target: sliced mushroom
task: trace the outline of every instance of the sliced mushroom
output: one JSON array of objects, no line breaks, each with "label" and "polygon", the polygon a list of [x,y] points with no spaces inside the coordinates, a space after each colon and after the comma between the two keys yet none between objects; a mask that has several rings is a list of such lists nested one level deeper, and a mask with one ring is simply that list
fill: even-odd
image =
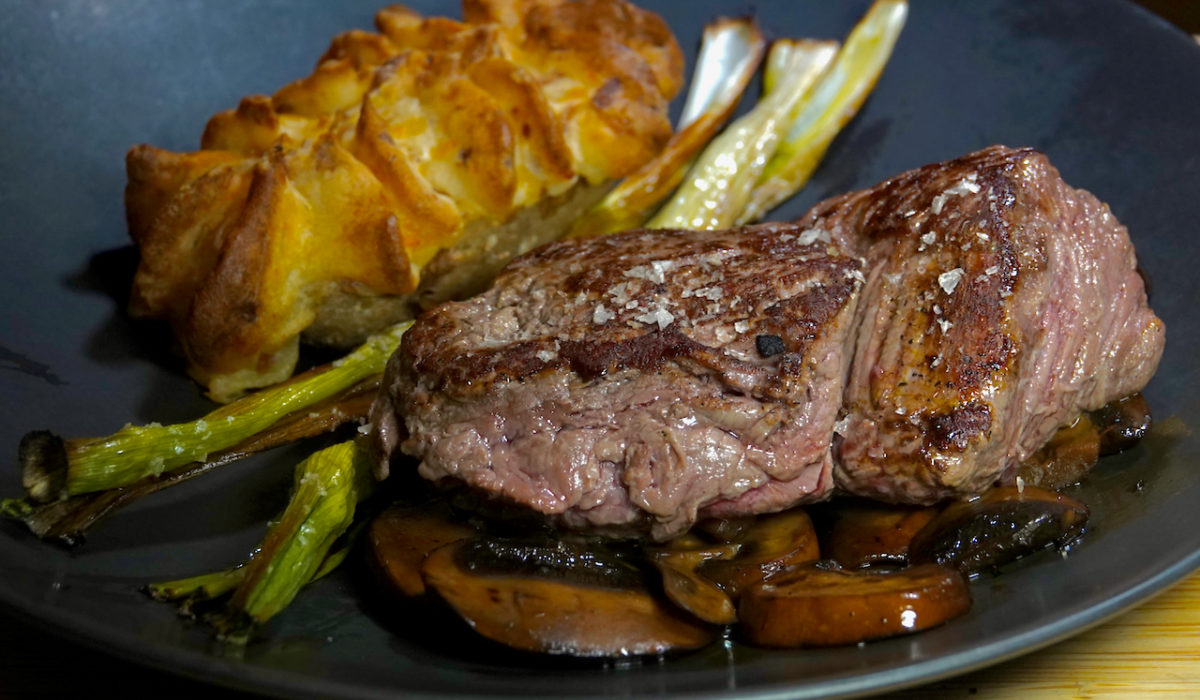
[{"label": "sliced mushroom", "polygon": [[963,577],[955,570],[935,565],[924,565],[898,571],[884,572],[828,570],[810,566],[787,572],[745,591],[738,604],[742,633],[751,644],[773,647],[817,647],[842,645],[914,632],[941,624],[966,612],[970,606],[969,590]]},{"label": "sliced mushroom", "polygon": [[714,624],[727,625],[736,622],[736,610],[728,594],[712,581],[698,573],[698,568],[706,562],[716,560],[728,560],[735,556],[740,548],[738,544],[708,545],[694,536],[686,535],[660,548],[648,550],[647,554],[662,576],[664,592],[671,601],[700,619]]},{"label": "sliced mushroom", "polygon": [[966,575],[991,569],[1047,547],[1065,545],[1080,536],[1089,515],[1085,504],[1067,496],[1031,486],[995,488],[974,499],[951,504],[915,536],[910,546],[910,562],[932,562],[956,567]]},{"label": "sliced mushroom", "polygon": [[701,520],[695,525],[693,532],[701,533],[711,541],[723,543],[733,543],[739,540],[743,533],[755,524],[757,518],[753,516],[743,516],[727,518],[716,518]]},{"label": "sliced mushroom", "polygon": [[1060,429],[1044,447],[1020,465],[1018,472],[1024,483],[1050,490],[1056,490],[1078,482],[1096,464],[1101,452],[1101,431],[1088,415],[1082,415],[1070,425]]},{"label": "sliced mushroom", "polygon": [[1093,421],[1100,427],[1100,454],[1105,455],[1114,454],[1130,448],[1142,439],[1151,426],[1152,420],[1150,409],[1143,395],[1139,392],[1110,403],[1093,413]]},{"label": "sliced mushroom", "polygon": [[451,509],[442,499],[414,506],[393,506],[382,512],[371,524],[368,531],[368,543],[373,563],[386,580],[399,592],[408,596],[419,596],[427,590],[421,575],[421,565],[429,553],[446,544],[475,535],[475,530],[467,524],[455,520]]},{"label": "sliced mushroom", "polygon": [[847,501],[834,504],[823,555],[847,568],[861,568],[878,564],[903,565],[907,562],[909,544],[917,533],[940,512],[940,508],[898,505],[866,501]]},{"label": "sliced mushroom", "polygon": [[602,550],[565,541],[533,543],[478,537],[446,545],[430,554],[421,569],[426,582],[481,635],[514,648],[545,653],[593,657],[616,657],[654,654],[701,647],[716,639],[716,628],[698,621],[650,593],[641,570],[622,558]]},{"label": "sliced mushroom", "polygon": [[740,545],[737,555],[728,559],[715,559],[704,562],[698,569],[702,575],[718,584],[731,598],[736,599],[740,592],[767,579],[782,570],[815,561],[820,557],[817,537],[810,518],[803,509],[793,509],[784,512],[761,516],[752,524],[738,532],[732,543]]}]

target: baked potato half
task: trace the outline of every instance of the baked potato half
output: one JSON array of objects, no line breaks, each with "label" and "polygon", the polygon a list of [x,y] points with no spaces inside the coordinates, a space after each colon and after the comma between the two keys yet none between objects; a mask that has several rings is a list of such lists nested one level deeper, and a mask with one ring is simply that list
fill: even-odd
[{"label": "baked potato half", "polygon": [[666,107],[682,83],[682,56],[674,38],[661,18],[621,0],[465,0],[462,20],[420,16],[403,6],[386,7],[375,16],[378,33],[351,31],[336,37],[312,74],[268,96],[252,96],[208,121],[199,152],[177,153],[142,144],[128,151],[126,205],[129,230],[141,256],[129,301],[132,315],[169,321],[190,373],[221,402],[291,376],[301,341],[348,348],[381,328],[408,319],[431,304],[481,291],[505,261],[563,233],[575,218],[602,195],[608,183],[636,169],[655,155],[672,134]]}]

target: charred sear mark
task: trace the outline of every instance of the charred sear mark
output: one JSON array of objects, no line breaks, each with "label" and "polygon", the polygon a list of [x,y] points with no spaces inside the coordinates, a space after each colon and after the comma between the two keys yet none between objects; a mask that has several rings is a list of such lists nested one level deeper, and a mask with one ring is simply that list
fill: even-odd
[{"label": "charred sear mark", "polygon": [[991,428],[991,412],[988,406],[977,404],[966,404],[953,410],[949,413],[935,415],[929,419],[928,441],[938,450],[946,450],[953,448],[959,451],[964,451],[974,437],[984,434]]},{"label": "charred sear mark", "polygon": [[755,341],[757,350],[760,356],[767,358],[783,353],[786,348],[783,340],[780,336],[763,334],[757,336]]},{"label": "charred sear mark", "polygon": [[484,390],[489,382],[521,381],[555,363],[538,358],[538,353],[553,349],[553,341],[526,341],[511,344],[498,349],[469,352],[456,355],[449,362],[445,356],[438,355],[412,360],[414,373],[423,376],[435,391],[455,391],[473,393]]},{"label": "charred sear mark", "polygon": [[839,264],[836,274],[831,274],[827,277],[837,280],[826,284],[818,284],[805,293],[778,302],[766,310],[759,327],[765,335],[776,336],[781,339],[783,351],[803,355],[826,326],[842,311],[853,296],[855,284],[843,276],[841,270],[857,268]]},{"label": "charred sear mark", "polygon": [[668,328],[626,340],[614,341],[563,341],[560,354],[583,380],[590,380],[621,369],[633,368],[645,371],[654,370],[667,360],[677,357],[690,355],[705,348],[673,328]]}]

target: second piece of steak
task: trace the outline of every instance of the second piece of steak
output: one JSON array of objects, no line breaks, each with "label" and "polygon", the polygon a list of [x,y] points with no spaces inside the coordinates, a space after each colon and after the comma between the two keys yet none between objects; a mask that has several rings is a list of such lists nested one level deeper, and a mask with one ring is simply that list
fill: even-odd
[{"label": "second piece of steak", "polygon": [[550,245],[509,265],[490,290],[468,301],[443,305],[420,317],[389,364],[385,385],[371,414],[384,467],[395,448],[421,459],[420,474],[429,479],[455,478],[485,492],[556,517],[568,526],[644,530],[660,540],[685,531],[698,517],[766,512],[827,497],[833,488],[830,438],[840,405],[848,358],[846,350],[861,275],[859,260],[840,255],[823,232],[780,223],[729,231],[641,231]]},{"label": "second piece of steak", "polygon": [[1142,388],[1155,372],[1165,341],[1165,327],[1149,308],[1128,232],[1096,197],[1065,184],[1044,155],[1031,150],[995,147],[905,173],[875,187],[820,203],[799,224],[829,231],[833,239],[866,259],[866,278],[856,318],[857,338],[835,456],[837,485],[845,491],[889,501],[923,503],[979,493],[997,481],[1011,480],[1017,466],[1083,410],[1090,410]]}]

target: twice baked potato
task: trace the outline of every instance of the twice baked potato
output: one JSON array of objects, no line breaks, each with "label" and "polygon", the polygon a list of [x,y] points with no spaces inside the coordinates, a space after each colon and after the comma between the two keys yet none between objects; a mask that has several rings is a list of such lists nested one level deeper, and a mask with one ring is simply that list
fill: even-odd
[{"label": "twice baked potato", "polygon": [[572,220],[601,196],[607,183],[636,169],[655,155],[671,135],[666,106],[682,83],[682,55],[661,18],[621,0],[465,0],[463,19],[425,18],[402,6],[385,7],[375,17],[379,33],[352,31],[336,37],[313,73],[270,96],[251,96],[209,120],[198,152],[176,153],[141,144],[128,151],[126,205],[130,233],[141,254],[129,304],[132,315],[170,321],[190,372],[219,401],[280,381],[294,370],[300,340],[341,347],[357,344],[373,331],[412,317],[424,307],[481,290],[509,258],[562,234]]}]

